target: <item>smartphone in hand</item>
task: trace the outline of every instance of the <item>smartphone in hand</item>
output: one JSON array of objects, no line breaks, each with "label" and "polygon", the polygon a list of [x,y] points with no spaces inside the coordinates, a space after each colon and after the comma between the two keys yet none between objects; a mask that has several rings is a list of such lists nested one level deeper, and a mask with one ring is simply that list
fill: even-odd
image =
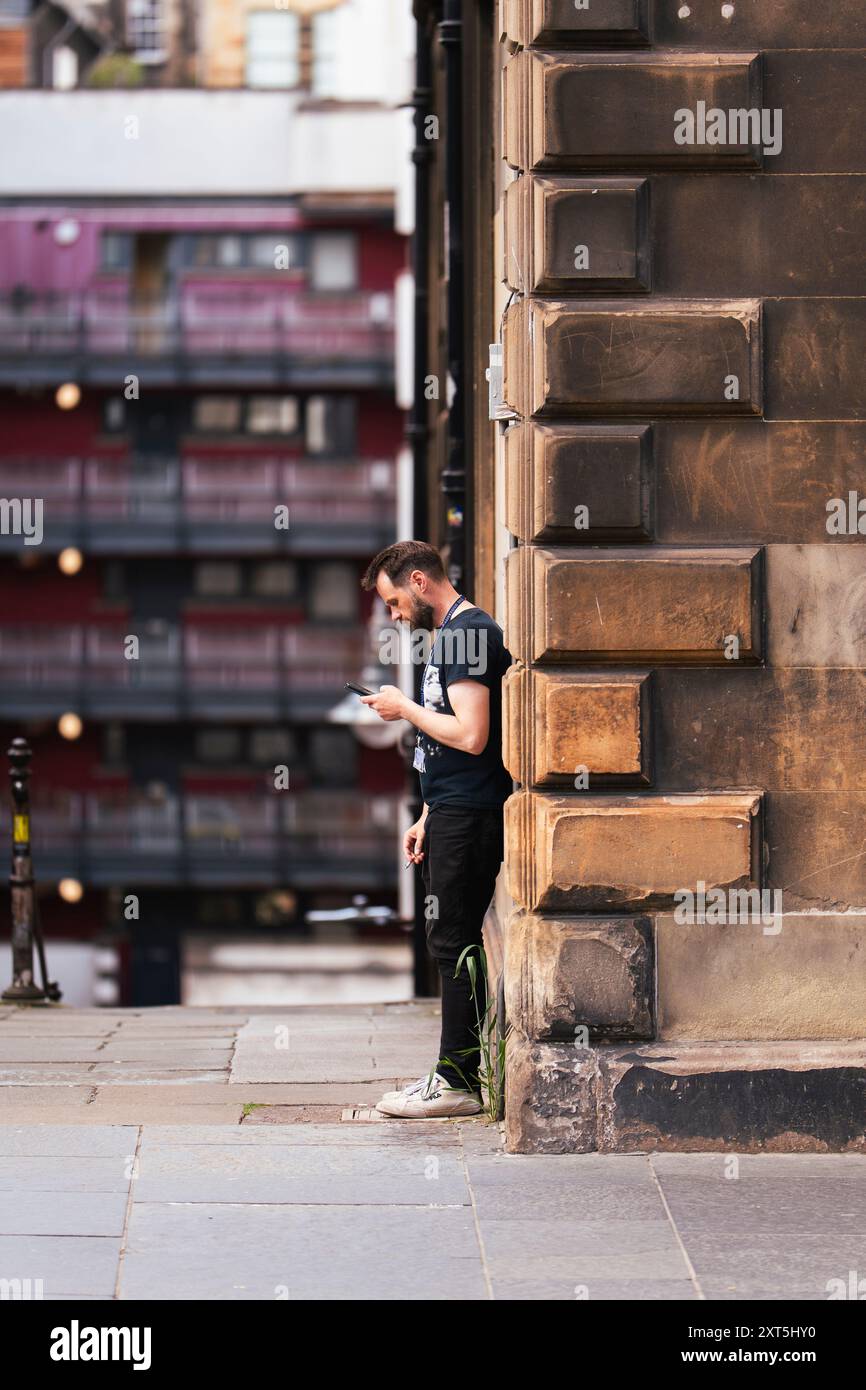
[{"label": "smartphone in hand", "polygon": [[369,696],[375,694],[376,692],[361,685],[353,682],[347,681],[345,684],[347,689],[361,696]]}]

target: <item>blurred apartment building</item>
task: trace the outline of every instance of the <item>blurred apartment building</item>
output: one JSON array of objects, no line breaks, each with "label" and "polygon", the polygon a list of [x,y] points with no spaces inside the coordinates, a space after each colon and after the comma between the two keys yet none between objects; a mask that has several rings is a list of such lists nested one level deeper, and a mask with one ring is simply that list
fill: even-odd
[{"label": "blurred apartment building", "polygon": [[370,596],[358,584],[369,556],[395,537],[405,414],[397,390],[396,288],[405,274],[408,152],[412,30],[409,0],[348,0],[343,4],[167,3],[39,4],[0,0],[0,127],[5,152],[0,192],[0,498],[42,500],[41,539],[15,532],[13,507],[0,539],[0,740],[24,733],[33,744],[34,847],[45,936],[119,945],[118,983],[102,983],[103,1001],[148,1005],[179,1001],[183,936],[307,936],[306,912],[349,906],[356,895],[395,906],[404,761],[397,747],[373,748],[339,717],[345,684],[373,660]]}]

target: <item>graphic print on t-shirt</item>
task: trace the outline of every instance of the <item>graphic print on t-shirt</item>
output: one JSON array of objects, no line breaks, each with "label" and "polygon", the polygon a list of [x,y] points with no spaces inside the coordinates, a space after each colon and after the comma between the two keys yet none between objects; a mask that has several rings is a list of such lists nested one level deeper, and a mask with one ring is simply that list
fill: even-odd
[{"label": "graphic print on t-shirt", "polygon": [[422,698],[424,706],[428,708],[441,709],[444,705],[444,698],[440,678],[439,666],[428,666],[424,677]]}]

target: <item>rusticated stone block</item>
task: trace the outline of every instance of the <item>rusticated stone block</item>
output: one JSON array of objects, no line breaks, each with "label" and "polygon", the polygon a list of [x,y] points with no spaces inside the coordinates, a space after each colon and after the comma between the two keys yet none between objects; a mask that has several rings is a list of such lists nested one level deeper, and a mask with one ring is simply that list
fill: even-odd
[{"label": "rusticated stone block", "polygon": [[646,45],[649,41],[648,0],[594,0],[584,8],[578,10],[575,0],[500,0],[506,41],[517,46],[539,44],[548,47],[581,47],[597,45]]},{"label": "rusticated stone block", "polygon": [[520,1153],[576,1153],[591,1152],[597,1149],[597,1111],[598,1067],[595,1049],[578,1049],[566,1044],[529,1042],[515,1032],[510,1034],[506,1046],[505,1087],[506,1097],[505,1116],[506,1150]]},{"label": "rusticated stone block", "polygon": [[646,1039],[653,1038],[653,936],[650,918],[548,918],[516,911],[507,923],[505,951],[506,1016],[518,1031],[533,1041],[569,1039],[578,1052],[589,1040]]},{"label": "rusticated stone block", "polygon": [[521,415],[639,414],[761,414],[763,400],[761,362],[761,307],[759,301],[652,301],[648,303],[605,302],[589,306],[583,301],[519,300],[507,310],[503,326],[504,364],[503,392],[507,405]]},{"label": "rusticated stone block", "polygon": [[[744,114],[762,108],[760,58],[756,53],[605,54],[547,53],[526,49],[515,54],[506,65],[504,152],[509,165],[521,169],[603,170],[761,168],[764,158],[760,130]],[[690,143],[684,137],[686,110],[695,118]],[[709,114],[723,112],[722,122]]]},{"label": "rusticated stone block", "polygon": [[647,540],[653,536],[653,505],[652,428],[647,425],[579,425],[526,422],[510,426],[505,435],[505,478],[506,524],[519,539],[567,544],[594,543],[602,539]]},{"label": "rusticated stone block", "polygon": [[515,627],[513,653],[527,660],[561,662],[592,661],[729,665],[758,663],[762,655],[762,550],[750,547],[725,549],[679,550],[656,547],[645,551],[621,549],[589,550],[518,549],[507,556],[509,594],[522,575],[531,587],[531,597],[509,612],[509,634]]},{"label": "rusticated stone block", "polygon": [[512,1033],[506,1048],[506,1151],[513,1153],[701,1152],[778,1153],[866,1152],[866,1055],[862,1039],[845,1043],[748,1043],[604,1045],[583,1050],[578,1061],[574,1047],[555,1043],[531,1043]]},{"label": "rusticated stone block", "polygon": [[567,291],[585,293],[650,291],[651,285],[648,233],[648,180],[551,178],[527,175],[507,186],[504,196],[505,225],[504,278],[508,284],[522,292]]},{"label": "rusticated stone block", "polygon": [[509,890],[517,903],[530,910],[615,912],[620,911],[673,910],[677,891],[726,890],[761,887],[762,797],[758,790],[674,796],[650,794],[599,796],[586,793],[564,797],[534,792],[517,792],[505,803],[506,871]]},{"label": "rusticated stone block", "polygon": [[851,967],[866,960],[866,918],[853,913],[835,916],[783,913],[773,920],[773,909],[784,904],[785,894],[767,891],[763,904],[752,903],[748,920],[684,923],[668,915],[657,917],[659,1038],[686,1040],[843,1040],[866,1035],[866,969]]},{"label": "rusticated stone block", "polygon": [[598,1103],[598,1147],[601,1152],[653,1151],[826,1152],[866,1152],[866,1050],[862,1041],[835,1044],[779,1043],[652,1044],[644,1048],[599,1050]]},{"label": "rusticated stone block", "polygon": [[576,787],[578,776],[587,776],[580,789],[585,790],[599,779],[608,785],[652,783],[651,706],[652,673],[574,673],[527,668],[518,663],[510,668],[503,685],[503,745],[505,762],[516,781],[527,784]]}]

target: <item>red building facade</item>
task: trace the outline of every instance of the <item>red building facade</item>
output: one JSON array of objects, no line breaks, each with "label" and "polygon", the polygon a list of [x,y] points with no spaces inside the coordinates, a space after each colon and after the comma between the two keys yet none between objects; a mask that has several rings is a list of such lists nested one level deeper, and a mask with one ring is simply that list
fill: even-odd
[{"label": "red building facade", "polygon": [[[0,496],[6,503],[0,546],[0,738],[24,733],[33,744],[35,853],[46,933],[97,940],[112,932],[129,947],[121,1003],[175,1002],[181,930],[302,930],[305,910],[344,904],[357,892],[394,902],[394,849],[403,767],[397,752],[373,754],[329,714],[368,659],[369,599],[357,582],[370,554],[395,537],[396,463],[404,426],[394,395],[394,285],[406,256],[386,200],[374,195],[310,208],[303,200],[6,200],[0,226]],[[62,902],[53,886],[68,877],[83,885],[80,903]]]}]

